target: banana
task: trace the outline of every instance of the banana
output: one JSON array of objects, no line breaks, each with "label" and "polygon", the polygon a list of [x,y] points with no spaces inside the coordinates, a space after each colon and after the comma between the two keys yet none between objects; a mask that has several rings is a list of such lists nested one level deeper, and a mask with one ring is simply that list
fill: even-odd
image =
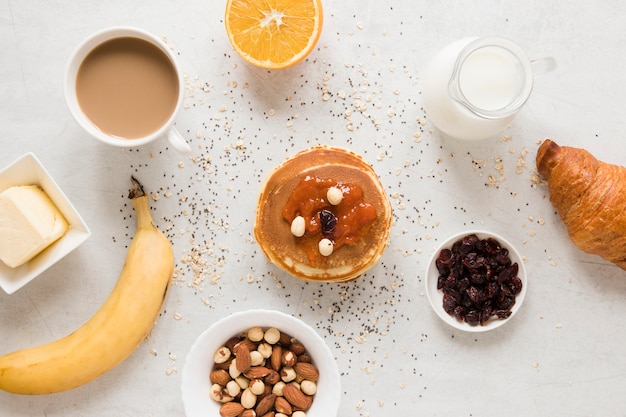
[{"label": "banana", "polygon": [[153,326],[165,300],[174,268],[174,258],[172,246],[167,238],[156,226],[151,216],[147,197],[139,183],[132,176],[133,187],[129,195],[137,216],[137,230],[128,249],[127,255],[118,280],[110,295],[101,307],[84,325],[65,337],[49,343],[13,352],[0,357],[0,390],[21,394],[45,394],[65,391],[81,386],[115,367],[133,352],[144,339]]}]

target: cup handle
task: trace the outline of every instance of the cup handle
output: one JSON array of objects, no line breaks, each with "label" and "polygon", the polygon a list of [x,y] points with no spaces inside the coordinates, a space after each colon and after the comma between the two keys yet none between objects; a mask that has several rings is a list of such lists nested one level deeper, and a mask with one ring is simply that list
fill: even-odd
[{"label": "cup handle", "polygon": [[556,67],[556,60],[552,57],[538,58],[540,59],[531,60],[531,64],[533,71],[534,78],[544,74],[553,71]]},{"label": "cup handle", "polygon": [[178,151],[183,154],[187,154],[187,153],[191,152],[191,148],[187,142],[186,142],[182,136],[175,128],[171,128],[167,134],[167,138],[171,145]]}]

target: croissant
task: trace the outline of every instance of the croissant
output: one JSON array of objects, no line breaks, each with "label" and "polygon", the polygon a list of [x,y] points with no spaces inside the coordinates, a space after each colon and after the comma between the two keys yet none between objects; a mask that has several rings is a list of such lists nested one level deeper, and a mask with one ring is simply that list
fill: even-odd
[{"label": "croissant", "polygon": [[590,153],[584,149],[561,146],[546,138],[537,151],[536,162],[538,173],[547,180],[550,193],[550,201],[565,224],[570,238],[577,247],[586,253],[598,255],[626,271],[626,167],[607,163],[598,160]]}]

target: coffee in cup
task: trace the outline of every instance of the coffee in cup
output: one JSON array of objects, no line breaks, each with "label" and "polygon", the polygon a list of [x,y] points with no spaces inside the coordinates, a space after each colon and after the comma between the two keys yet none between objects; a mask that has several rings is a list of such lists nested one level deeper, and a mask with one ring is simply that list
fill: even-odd
[{"label": "coffee in cup", "polygon": [[72,56],[66,73],[65,86],[66,101],[73,116],[88,133],[105,143],[125,147],[142,145],[163,136],[167,136],[171,144],[181,152],[187,152],[191,149],[173,126],[177,114],[183,103],[183,81],[173,54],[163,41],[149,33],[135,28],[122,27],[108,29],[95,34],[81,43]]}]

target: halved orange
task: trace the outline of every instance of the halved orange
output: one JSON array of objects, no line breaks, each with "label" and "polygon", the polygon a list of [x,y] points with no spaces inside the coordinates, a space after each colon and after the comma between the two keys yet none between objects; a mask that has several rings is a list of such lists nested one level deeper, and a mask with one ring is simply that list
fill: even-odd
[{"label": "halved orange", "polygon": [[260,67],[272,69],[286,68],[299,62],[309,54],[316,44],[321,33],[323,18],[323,14],[321,0],[228,0],[225,15],[225,26],[230,42],[237,53],[246,61]]}]

